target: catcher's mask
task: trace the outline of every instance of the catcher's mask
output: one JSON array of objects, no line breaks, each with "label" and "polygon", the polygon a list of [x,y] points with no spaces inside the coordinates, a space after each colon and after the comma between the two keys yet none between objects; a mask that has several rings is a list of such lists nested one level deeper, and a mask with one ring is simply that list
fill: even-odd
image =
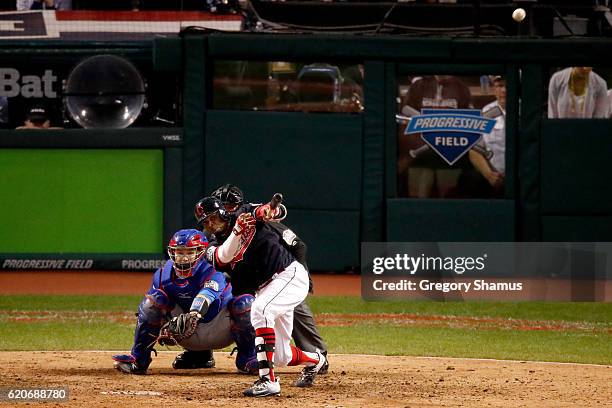
[{"label": "catcher's mask", "polygon": [[202,226],[203,230],[209,234],[213,234],[220,237],[227,235],[226,232],[229,230],[231,217],[219,199],[212,197],[206,197],[198,202],[195,206],[194,213],[197,220]]},{"label": "catcher's mask", "polygon": [[194,229],[184,229],[175,233],[168,246],[168,253],[174,264],[174,268],[176,275],[180,278],[184,279],[192,276],[192,272],[195,265],[203,255],[208,245],[207,239],[203,233]]},{"label": "catcher's mask", "polygon": [[215,198],[220,200],[226,210],[231,213],[235,212],[240,206],[244,201],[244,197],[243,193],[237,186],[230,184],[226,184],[219,187],[211,193],[211,197]]}]

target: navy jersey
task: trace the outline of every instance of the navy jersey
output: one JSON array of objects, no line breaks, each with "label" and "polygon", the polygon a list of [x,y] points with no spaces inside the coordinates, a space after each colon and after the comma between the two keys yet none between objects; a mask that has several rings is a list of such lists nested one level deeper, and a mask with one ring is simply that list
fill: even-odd
[{"label": "navy jersey", "polygon": [[281,242],[282,237],[271,228],[267,223],[257,222],[255,235],[244,252],[241,260],[219,268],[229,273],[231,277],[233,286],[240,288],[237,293],[251,293],[272,278],[274,274],[285,270],[291,263],[295,261],[295,258]]},{"label": "navy jersey", "polygon": [[[307,249],[306,245],[290,228],[278,221],[272,221],[268,223],[271,228],[274,231],[281,237],[281,242],[285,247],[295,258],[299,262],[308,270],[306,262],[306,253]],[[246,212],[251,213],[254,217],[256,208],[262,204],[244,203],[235,211],[235,217]],[[235,218],[231,220],[235,223]]]},{"label": "navy jersey", "polygon": [[167,261],[163,268],[157,270],[154,275],[149,293],[157,289],[162,290],[168,297],[169,303],[167,306],[169,310],[173,309],[175,305],[179,305],[185,313],[192,310],[192,305],[199,301],[195,298],[202,295],[208,299],[209,307],[206,313],[203,317],[203,322],[209,322],[225,307],[232,297],[231,285],[227,283],[223,274],[217,271],[203,258],[193,268],[192,276],[186,279],[180,279],[173,272],[173,261]]}]

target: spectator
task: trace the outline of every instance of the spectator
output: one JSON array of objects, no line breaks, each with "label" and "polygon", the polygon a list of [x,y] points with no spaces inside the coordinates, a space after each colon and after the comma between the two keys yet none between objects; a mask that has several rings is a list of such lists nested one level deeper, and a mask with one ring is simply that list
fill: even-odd
[{"label": "spectator", "polygon": [[[447,196],[454,187],[461,172],[456,163],[453,169],[433,151],[429,150],[424,152],[413,159],[410,155],[410,150],[415,150],[424,144],[419,133],[411,135],[400,135],[398,163],[398,171],[400,182],[398,189],[401,193],[407,190],[408,196],[418,198],[441,197]],[[421,76],[413,79],[404,102],[404,110],[408,107],[412,112],[419,111],[423,108],[450,109],[463,109],[471,107],[471,94],[469,88],[459,78],[450,75]]]},{"label": "spectator", "polygon": [[20,11],[29,10],[30,10],[34,2],[34,0],[17,0],[16,3],[16,10]]},{"label": "spectator", "polygon": [[8,101],[7,97],[3,96],[0,96],[0,127],[6,128],[9,122],[8,107]]},{"label": "spectator", "polygon": [[569,67],[554,73],[551,77],[549,85],[548,106],[548,118],[604,118],[608,117],[609,111],[609,105],[607,95],[607,85],[604,79],[592,71],[592,67]]},{"label": "spectator", "polygon": [[30,10],[38,10],[42,9],[51,10],[72,10],[72,0],[25,0],[30,3]]},{"label": "spectator", "polygon": [[356,112],[364,110],[364,99],[363,90],[365,73],[363,64],[358,64],[356,65],[351,65],[344,70],[342,74],[344,78],[344,82],[343,86],[346,90],[344,93],[348,94],[349,100],[354,107],[354,111]]},{"label": "spectator", "polygon": [[496,98],[494,102],[490,103],[483,107],[483,115],[495,119],[496,123],[492,132],[488,134],[484,134],[478,144],[487,151],[494,153],[489,160],[481,153],[473,149],[469,151],[469,158],[474,168],[465,170],[462,174],[458,183],[462,194],[469,198],[490,198],[503,197],[503,191],[505,175],[505,144],[506,82],[502,76],[496,76],[491,79],[492,90]]},{"label": "spectator", "polygon": [[57,127],[51,127],[51,124],[48,113],[45,107],[40,105],[34,105],[29,111],[24,122],[24,125],[17,127],[17,129],[61,129]]}]

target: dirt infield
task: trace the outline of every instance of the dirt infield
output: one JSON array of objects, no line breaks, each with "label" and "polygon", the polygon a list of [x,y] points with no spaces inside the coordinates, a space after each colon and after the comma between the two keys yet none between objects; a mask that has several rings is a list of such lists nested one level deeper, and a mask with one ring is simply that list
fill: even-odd
[{"label": "dirt infield", "polygon": [[[317,378],[315,388],[301,389],[291,386],[300,369],[293,367],[278,370],[282,385],[282,396],[269,399],[248,399],[240,394],[253,381],[254,377],[236,374],[232,359],[225,353],[216,353],[217,367],[209,370],[174,370],[170,368],[175,352],[161,352],[152,365],[148,376],[133,376],[122,374],[112,369],[111,358],[112,352],[0,352],[0,364],[4,369],[2,387],[29,388],[69,387],[69,403],[29,403],[29,406],[159,407],[163,406],[268,407],[272,404],[281,407],[410,407],[414,406],[477,407],[503,406],[508,407],[593,407],[612,406],[612,366],[436,358],[394,357],[351,355],[331,355],[331,373]],[[0,406],[16,405],[0,402]]]},{"label": "dirt infield", "polygon": [[[175,371],[170,367],[176,352],[159,352],[147,376],[132,376],[121,374],[112,368],[111,352],[51,351],[47,352],[0,352],[0,366],[4,368],[0,389],[49,388],[68,387],[69,402],[22,402],[17,406],[74,407],[153,407],[166,406],[255,407],[366,407],[593,407],[612,406],[612,366],[396,356],[330,355],[331,372],[318,378],[316,386],[310,389],[299,389],[291,385],[298,375],[299,367],[278,369],[282,385],[282,396],[269,399],[249,399],[241,396],[242,391],[254,381],[254,377],[236,374],[232,359],[226,353],[216,352],[217,368],[208,370]],[[38,272],[0,273],[0,294],[142,294],[149,286],[151,273],[95,272]],[[454,317],[450,322],[447,316],[428,316],[380,313],[371,315],[369,319],[414,327],[431,326],[489,329],[580,331],[590,332],[610,329],[583,322],[544,322],[476,317]],[[340,295],[359,296],[361,280],[355,275],[315,275],[315,290],[317,295]],[[320,313],[316,317],[320,326],[352,326],[363,317],[357,314]],[[4,316],[11,321],[27,321],[36,324],[59,318],[52,312],[11,311]],[[133,312],[99,312],[91,311],[92,320],[133,323]],[[83,314],[73,315],[63,312],[60,319],[66,324],[83,319]],[[12,402],[0,402],[0,407],[18,405]]]}]

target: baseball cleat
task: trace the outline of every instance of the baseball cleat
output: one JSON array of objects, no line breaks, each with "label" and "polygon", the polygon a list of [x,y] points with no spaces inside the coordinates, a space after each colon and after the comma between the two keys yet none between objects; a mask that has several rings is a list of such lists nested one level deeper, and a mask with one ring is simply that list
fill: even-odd
[{"label": "baseball cleat", "polygon": [[111,357],[114,360],[113,365],[115,369],[123,373],[130,374],[143,375],[147,373],[147,368],[140,367],[136,361],[135,357],[131,355],[115,355]]},{"label": "baseball cleat", "polygon": [[193,351],[187,350],[182,353],[178,355],[173,362],[172,365],[174,369],[187,369],[210,368],[215,368],[215,361],[213,356],[212,351],[207,350],[203,351]]},{"label": "baseball cleat", "polygon": [[315,365],[304,367],[301,373],[299,378],[296,380],[295,385],[297,387],[311,387],[314,383],[315,378],[317,374],[321,371],[327,361],[327,360],[324,354],[317,350],[317,353],[319,357],[319,362]]},{"label": "baseball cleat", "polygon": [[243,393],[243,395],[251,397],[255,397],[276,396],[280,395],[281,388],[280,387],[280,383],[278,377],[273,383],[269,378],[265,377],[260,377],[254,384],[253,386],[247,389]]},{"label": "baseball cleat", "polygon": [[320,375],[325,375],[328,373],[329,369],[329,361],[327,357],[327,351],[321,353],[325,356],[326,361],[317,374]]}]

